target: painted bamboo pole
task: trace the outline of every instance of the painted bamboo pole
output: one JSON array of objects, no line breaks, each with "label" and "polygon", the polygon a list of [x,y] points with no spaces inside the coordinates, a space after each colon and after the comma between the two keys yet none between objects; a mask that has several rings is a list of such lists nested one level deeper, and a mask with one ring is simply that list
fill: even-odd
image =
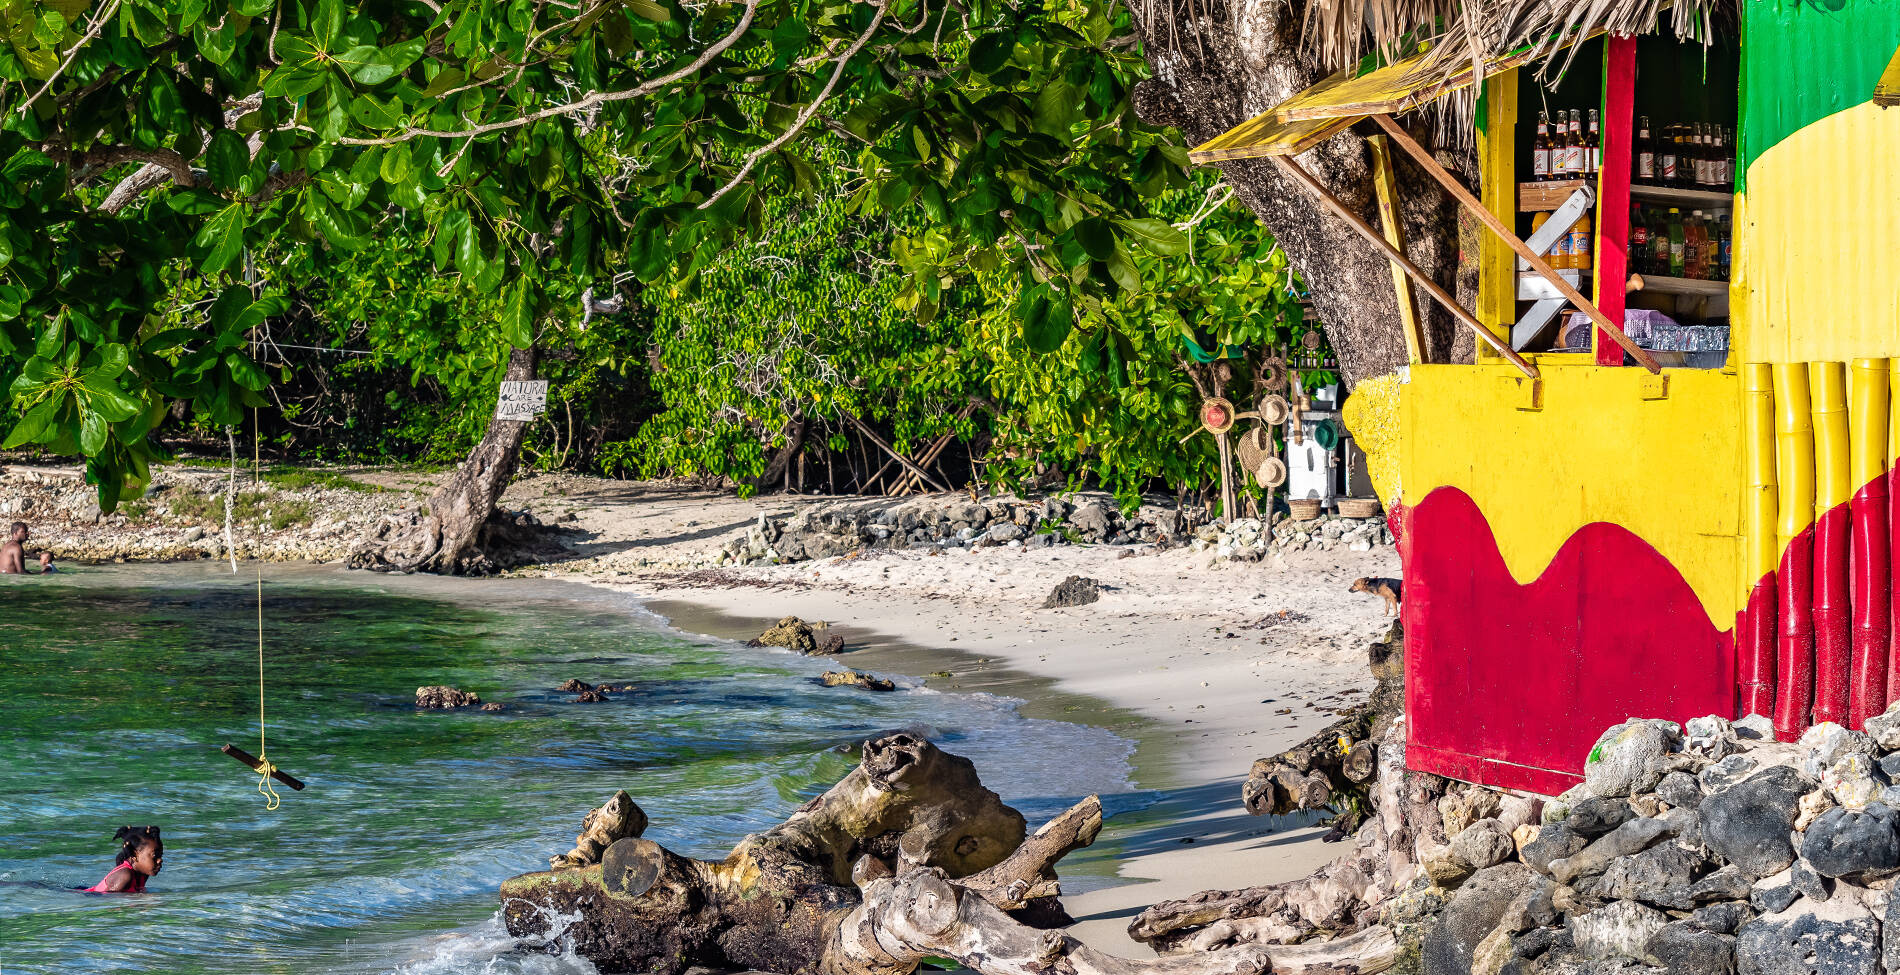
[{"label": "painted bamboo pole", "polygon": [[1814,440],[1809,405],[1808,370],[1802,363],[1782,363],[1772,366],[1776,414],[1776,444],[1778,499],[1777,547],[1780,555],[1776,576],[1778,602],[1777,685],[1773,718],[1778,740],[1795,741],[1807,727],[1814,686],[1814,636],[1811,619],[1813,566],[1812,512],[1815,493]]},{"label": "painted bamboo pole", "polygon": [[1813,622],[1815,654],[1813,723],[1831,722],[1846,725],[1851,665],[1849,572],[1850,526],[1848,507],[1853,491],[1850,481],[1850,447],[1845,362],[1809,362],[1815,479],[1813,554]]},{"label": "painted bamboo pole", "polygon": [[[1888,449],[1889,549],[1890,574],[1895,569],[1892,553],[1900,550],[1900,514],[1891,510],[1894,500],[1900,497],[1900,396],[1893,395],[1900,387],[1900,358],[1889,359],[1889,445]],[[1890,579],[1889,590],[1890,618],[1887,701],[1900,700],[1900,577]]]},{"label": "painted bamboo pole", "polygon": [[1771,367],[1763,362],[1743,365],[1745,438],[1747,484],[1744,505],[1745,523],[1745,606],[1736,629],[1739,695],[1739,714],[1773,714],[1776,678],[1776,608],[1775,569],[1779,547],[1775,530],[1778,509],[1775,438],[1775,402]]},{"label": "painted bamboo pole", "polygon": [[1861,730],[1867,718],[1883,713],[1887,704],[1888,657],[1891,634],[1891,586],[1887,466],[1889,391],[1889,363],[1887,359],[1856,359],[1852,364],[1850,424],[1852,500],[1850,504],[1851,526],[1850,578],[1852,623],[1852,668],[1848,708],[1850,729]]}]

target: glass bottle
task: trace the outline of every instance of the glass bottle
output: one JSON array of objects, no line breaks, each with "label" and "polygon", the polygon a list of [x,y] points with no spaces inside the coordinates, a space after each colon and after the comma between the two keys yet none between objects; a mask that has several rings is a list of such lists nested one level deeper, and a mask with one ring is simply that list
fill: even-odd
[{"label": "glass bottle", "polygon": [[1655,148],[1652,141],[1648,116],[1642,116],[1636,138],[1634,180],[1641,182],[1652,182],[1656,179],[1655,166]]},{"label": "glass bottle", "polygon": [[1533,181],[1549,181],[1552,177],[1551,159],[1552,155],[1552,142],[1549,129],[1548,112],[1539,112],[1536,137],[1533,146]]},{"label": "glass bottle", "polygon": [[1673,207],[1668,210],[1669,276],[1684,277],[1686,253],[1683,221],[1679,209]]},{"label": "glass bottle", "polygon": [[1588,113],[1588,131],[1586,141],[1587,152],[1589,157],[1587,161],[1587,172],[1594,177],[1601,169],[1602,150],[1601,139],[1599,129],[1599,117],[1597,109],[1591,108]]}]

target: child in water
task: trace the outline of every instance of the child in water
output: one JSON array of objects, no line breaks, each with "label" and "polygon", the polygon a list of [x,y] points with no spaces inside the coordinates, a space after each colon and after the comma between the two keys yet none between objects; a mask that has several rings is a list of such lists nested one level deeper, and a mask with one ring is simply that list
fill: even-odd
[{"label": "child in water", "polygon": [[114,868],[97,884],[84,890],[95,893],[116,892],[144,893],[146,882],[162,869],[163,848],[159,826],[122,826],[113,837],[123,842]]}]

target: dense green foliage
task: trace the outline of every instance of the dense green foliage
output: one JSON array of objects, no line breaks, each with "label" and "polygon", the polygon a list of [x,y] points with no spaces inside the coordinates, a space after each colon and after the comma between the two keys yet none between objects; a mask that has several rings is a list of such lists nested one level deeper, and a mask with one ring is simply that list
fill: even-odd
[{"label": "dense green foliage", "polygon": [[[817,425],[813,447],[844,448],[844,410],[876,422],[907,449],[948,429],[992,442],[998,479],[1091,469],[1127,493],[1152,475],[1186,483],[1206,477],[1207,453],[1173,446],[1194,399],[1174,363],[1181,330],[1201,327],[1235,343],[1283,337],[1288,272],[1249,218],[1230,205],[1184,233],[1204,199],[1177,143],[1134,118],[1128,92],[1143,73],[1123,6],[1070,0],[876,3],[472,0],[9,0],[0,18],[0,380],[12,393],[6,443],[84,455],[105,506],[141,489],[168,403],[183,400],[210,427],[239,423],[247,407],[269,408],[287,430],[357,425],[372,443],[446,457],[478,435],[508,346],[537,346],[556,394],[529,444],[544,464],[586,456],[611,469],[756,476],[795,417]],[[314,381],[290,376],[290,343],[373,350],[359,361],[326,357]],[[590,317],[583,294],[627,298],[627,311]]]}]

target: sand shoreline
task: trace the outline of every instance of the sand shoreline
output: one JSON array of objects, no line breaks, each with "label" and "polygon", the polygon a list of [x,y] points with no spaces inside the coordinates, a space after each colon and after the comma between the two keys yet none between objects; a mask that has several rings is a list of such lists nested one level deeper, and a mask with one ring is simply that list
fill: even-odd
[{"label": "sand shoreline", "polygon": [[[668,574],[555,574],[629,594],[682,631],[746,640],[783,614],[823,619],[840,628],[851,650],[839,662],[856,669],[907,675],[945,692],[988,692],[1022,699],[1024,715],[1102,726],[1134,741],[1132,783],[1161,797],[1154,805],[1111,818],[1096,846],[1071,858],[1076,878],[1064,900],[1079,923],[1071,932],[1097,948],[1127,955],[1148,954],[1125,934],[1128,920],[1153,903],[1209,889],[1233,889],[1295,878],[1347,851],[1321,842],[1317,817],[1279,819],[1250,817],[1240,803],[1240,786],[1253,760],[1297,743],[1332,720],[1332,708],[1360,700],[1372,681],[1364,662],[1337,651],[1303,652],[1302,622],[1235,630],[1283,615],[1292,622],[1341,615],[1369,639],[1383,628],[1377,609],[1327,583],[1340,573],[1337,555],[1279,568],[1262,594],[1278,603],[1295,594],[1302,601],[1244,622],[1205,619],[1165,592],[1143,593],[1132,578],[1111,586],[1100,603],[1046,611],[988,585],[959,587],[910,579],[917,555],[882,553],[749,573],[718,587]],[[1095,572],[1136,561],[1159,562],[1178,552],[1124,560],[1105,547],[1080,547],[1064,561],[1093,562]],[[953,560],[987,578],[1012,556],[989,550],[928,560]],[[1381,553],[1362,553],[1366,574],[1379,574]],[[1227,583],[1217,569],[1206,576]]]}]

